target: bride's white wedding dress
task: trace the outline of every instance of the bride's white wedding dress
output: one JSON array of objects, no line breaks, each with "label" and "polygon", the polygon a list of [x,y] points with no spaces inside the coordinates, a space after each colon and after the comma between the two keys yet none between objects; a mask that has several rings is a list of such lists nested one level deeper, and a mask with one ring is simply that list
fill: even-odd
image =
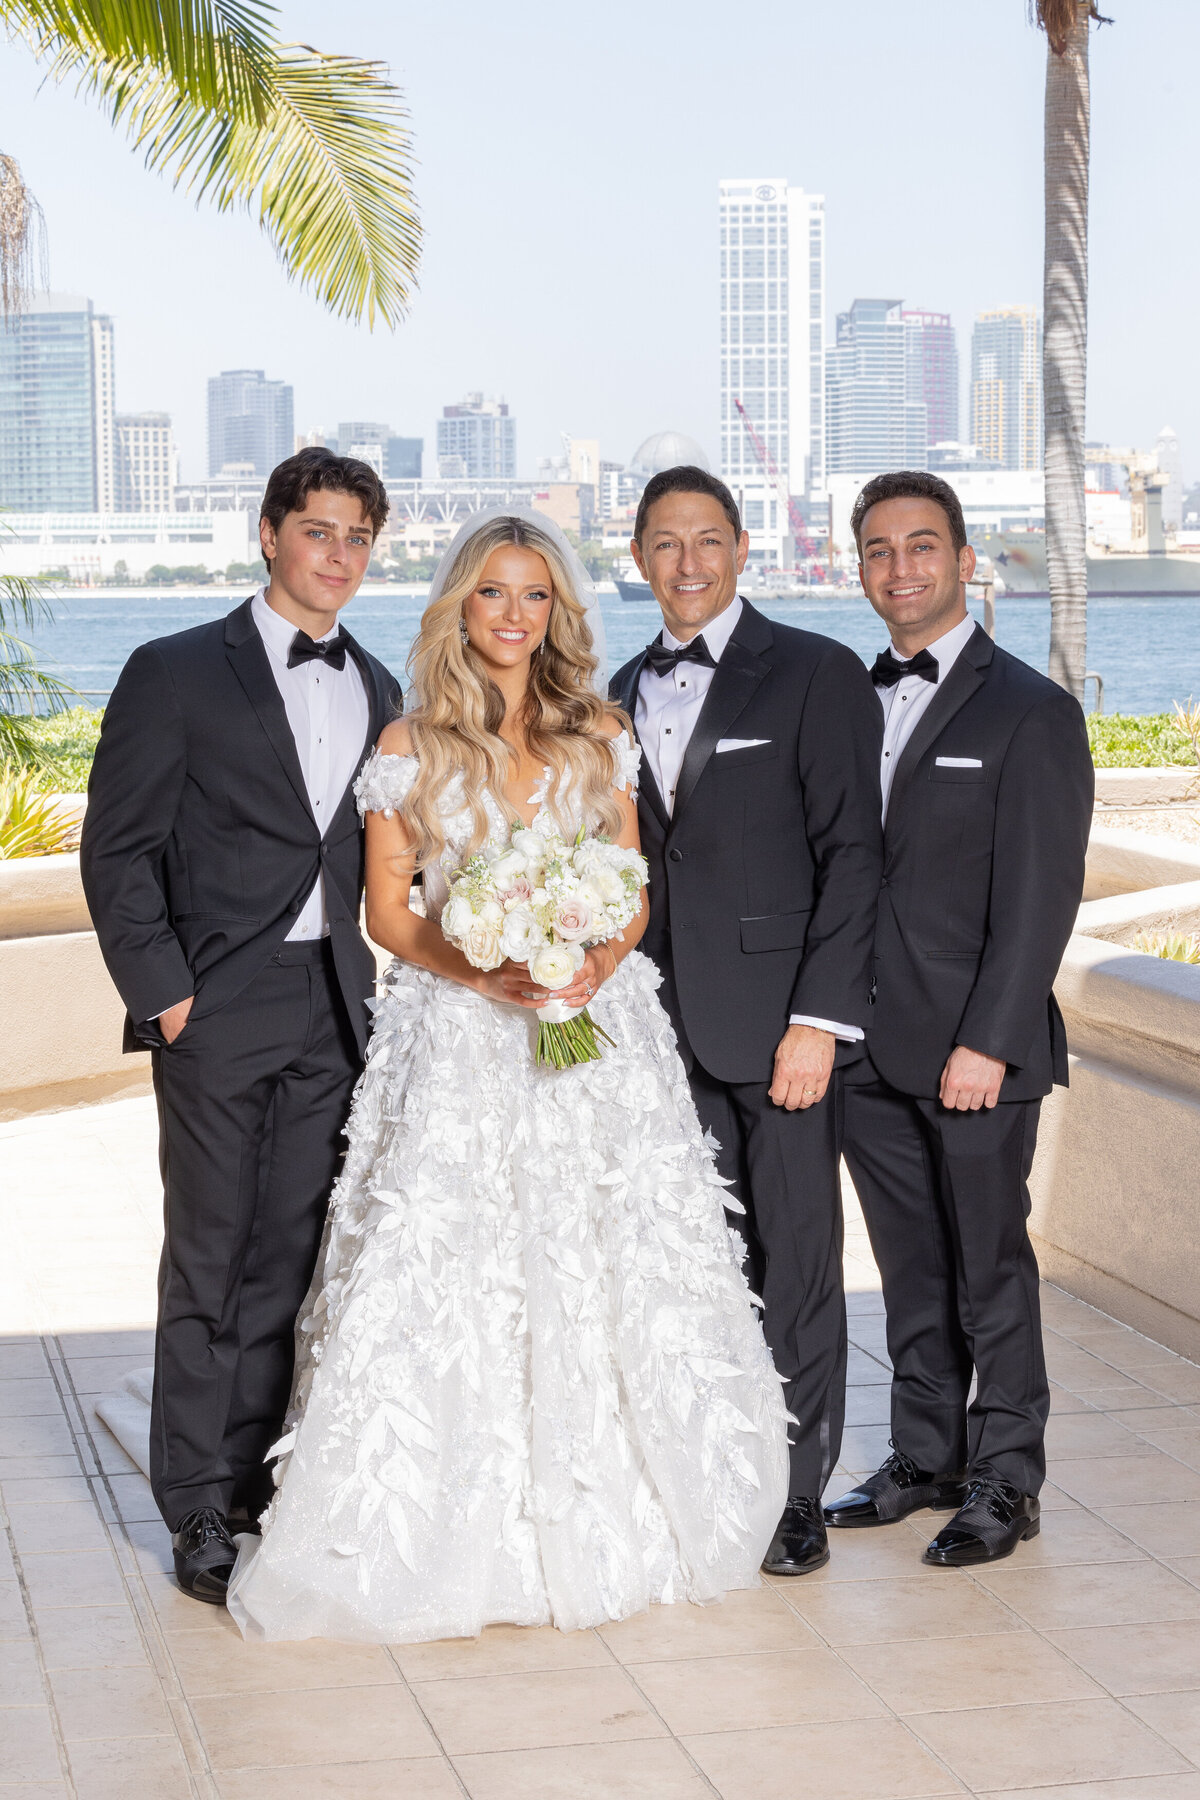
[{"label": "bride's white wedding dress", "polygon": [[[600,991],[592,1011],[615,1042],[600,1061],[561,1072],[534,1067],[535,1016],[397,960],[385,972],[367,1063],[348,1124],[349,1144],[304,1336],[296,1404],[261,1542],[244,1539],[228,1607],[247,1638],[406,1642],[476,1634],[491,1622],[583,1628],[677,1598],[703,1602],[752,1584],[786,1500],[786,1429],[782,1396],[723,1213],[725,1196],[696,1117],[652,965],[635,950]],[[437,917],[472,824],[459,777],[445,792],[446,854],[425,876],[426,908]],[[415,780],[416,758],[374,754],[358,780],[359,809],[391,812]],[[620,787],[636,773],[637,751],[619,739]],[[495,840],[508,836],[502,813],[486,798]]]}]

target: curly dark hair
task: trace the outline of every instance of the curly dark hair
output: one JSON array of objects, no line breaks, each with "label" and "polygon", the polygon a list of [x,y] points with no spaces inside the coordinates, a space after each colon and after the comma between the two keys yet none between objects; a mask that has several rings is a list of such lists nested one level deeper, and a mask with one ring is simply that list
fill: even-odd
[{"label": "curly dark hair", "polygon": [[[304,510],[310,494],[315,491],[343,493],[358,499],[371,526],[373,537],[377,537],[388,517],[389,499],[383,482],[370,465],[358,459],[340,456],[327,448],[310,445],[280,463],[270,474],[260,510],[260,519],[266,519],[277,532],[287,513]],[[263,556],[269,569],[271,560]]]},{"label": "curly dark hair", "polygon": [[931,500],[945,512],[950,528],[952,544],[956,554],[966,547],[968,540],[961,503],[954,489],[943,479],[932,473],[916,470],[901,470],[882,474],[874,477],[866,483],[855,500],[850,521],[860,559],[862,552],[862,526],[867,513],[874,505],[890,500],[913,497]]},{"label": "curly dark hair", "polygon": [[640,545],[645,531],[650,508],[666,494],[679,492],[704,494],[717,500],[722,507],[736,535],[741,536],[742,524],[738,507],[728,486],[705,470],[693,465],[679,465],[659,472],[650,478],[640,498],[633,533],[634,540]]}]

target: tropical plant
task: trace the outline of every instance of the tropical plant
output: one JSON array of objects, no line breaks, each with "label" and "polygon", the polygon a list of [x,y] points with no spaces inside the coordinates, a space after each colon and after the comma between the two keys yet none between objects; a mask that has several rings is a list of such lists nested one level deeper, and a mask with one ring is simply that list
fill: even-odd
[{"label": "tropical plant", "polygon": [[0,765],[0,860],[62,853],[74,849],[79,842],[79,822],[73,815],[62,810],[55,798],[37,791],[37,771],[4,760]]},{"label": "tropical plant", "polygon": [[[0,22],[12,40],[24,44],[59,80],[73,78],[79,91],[95,98],[154,170],[223,211],[239,205],[256,214],[287,272],[338,315],[395,325],[406,308],[418,265],[420,228],[411,186],[411,148],[404,102],[381,64],[279,42],[271,27],[277,8],[261,0],[0,0]],[[0,316],[18,310],[37,273],[41,214],[13,155],[0,150]]]},{"label": "tropical plant", "polygon": [[86,705],[78,705],[67,710],[28,719],[28,730],[36,745],[37,759],[33,766],[39,791],[57,793],[80,793],[86,790],[103,718],[103,711]]},{"label": "tropical plant", "polygon": [[33,625],[39,617],[49,617],[50,605],[37,583],[13,575],[0,575],[0,759],[35,765],[42,759],[39,744],[27,715],[37,709],[56,711],[67,705],[77,690],[39,666],[34,648],[16,634],[16,627]]},{"label": "tropical plant", "polygon": [[1043,375],[1045,430],[1045,530],[1051,609],[1049,676],[1082,701],[1086,663],[1087,596],[1084,450],[1088,287],[1088,193],[1090,148],[1089,35],[1091,21],[1104,22],[1094,0],[1029,0],[1034,19],[1047,38],[1044,128],[1044,176],[1045,194]]},{"label": "tropical plant", "polygon": [[1176,717],[1168,713],[1141,715],[1104,714],[1090,713],[1086,721],[1093,762],[1097,768],[1188,766],[1193,758],[1193,750],[1186,734],[1180,727]]}]

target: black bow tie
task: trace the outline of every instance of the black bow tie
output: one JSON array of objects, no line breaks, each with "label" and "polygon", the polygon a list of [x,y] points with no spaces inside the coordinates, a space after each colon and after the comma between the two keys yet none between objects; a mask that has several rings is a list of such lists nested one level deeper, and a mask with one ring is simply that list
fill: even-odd
[{"label": "black bow tie", "polygon": [[290,670],[308,661],[319,660],[338,671],[344,669],[346,656],[346,636],[340,629],[333,637],[316,642],[306,633],[298,630],[289,651],[287,665]]},{"label": "black bow tie", "polygon": [[916,675],[935,685],[939,678],[939,661],[926,649],[922,649],[908,661],[900,661],[888,648],[878,656],[871,670],[871,677],[876,685],[890,687],[908,675]]},{"label": "black bow tie", "polygon": [[668,649],[658,638],[648,645],[645,654],[647,664],[657,675],[662,676],[672,672],[680,662],[694,662],[715,669],[716,663],[704,640],[703,635],[699,635],[689,643],[676,650]]}]

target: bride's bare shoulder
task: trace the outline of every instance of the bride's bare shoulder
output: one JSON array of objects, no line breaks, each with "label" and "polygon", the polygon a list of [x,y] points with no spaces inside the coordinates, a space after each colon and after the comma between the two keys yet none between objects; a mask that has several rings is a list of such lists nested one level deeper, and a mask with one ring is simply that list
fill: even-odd
[{"label": "bride's bare shoulder", "polygon": [[618,710],[610,708],[606,708],[600,727],[601,733],[610,738],[617,738],[622,732],[629,733],[629,724],[624,714]]},{"label": "bride's bare shoulder", "polygon": [[407,756],[414,754],[412,736],[408,721],[401,717],[390,723],[381,734],[376,747],[382,755]]}]

